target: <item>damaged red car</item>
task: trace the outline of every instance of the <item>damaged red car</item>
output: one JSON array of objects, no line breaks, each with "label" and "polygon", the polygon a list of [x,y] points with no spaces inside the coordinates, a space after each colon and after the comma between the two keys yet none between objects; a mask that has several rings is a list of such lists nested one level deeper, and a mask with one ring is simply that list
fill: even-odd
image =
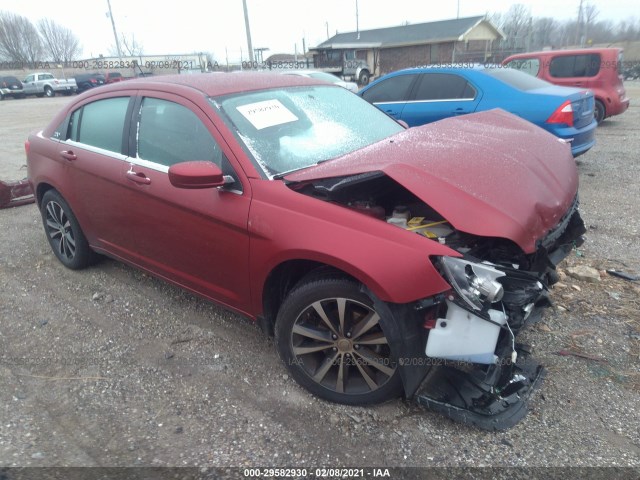
[{"label": "damaged red car", "polygon": [[544,372],[515,337],[524,326],[538,319],[557,277],[555,267],[581,240],[585,229],[578,210],[578,176],[570,147],[536,126],[500,110],[465,116],[407,130],[370,104],[342,88],[306,78],[278,74],[215,74],[187,76],[165,76],[118,83],[85,93],[66,106],[43,131],[32,134],[26,143],[29,180],[37,197],[46,236],[57,258],[67,267],[80,270],[105,255],[133,265],[257,321],[266,333],[274,334],[280,355],[293,378],[317,397],[347,404],[372,404],[403,395],[454,419],[489,429],[507,429],[525,416],[528,397]]}]

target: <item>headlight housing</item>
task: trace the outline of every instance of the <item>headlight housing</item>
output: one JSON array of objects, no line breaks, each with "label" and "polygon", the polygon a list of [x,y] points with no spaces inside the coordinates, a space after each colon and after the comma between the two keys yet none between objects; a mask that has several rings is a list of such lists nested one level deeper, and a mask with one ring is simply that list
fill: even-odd
[{"label": "headlight housing", "polygon": [[442,273],[463,301],[472,309],[478,311],[489,305],[502,299],[504,292],[503,285],[496,280],[506,274],[486,264],[473,262],[460,258],[443,256],[439,260]]}]

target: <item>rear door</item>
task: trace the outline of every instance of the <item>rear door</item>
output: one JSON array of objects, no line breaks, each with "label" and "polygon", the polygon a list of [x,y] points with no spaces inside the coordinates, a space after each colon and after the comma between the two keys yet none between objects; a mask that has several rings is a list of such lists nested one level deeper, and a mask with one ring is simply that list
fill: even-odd
[{"label": "rear door", "polygon": [[[249,256],[248,215],[250,203],[250,187],[237,165],[231,151],[210,119],[197,105],[180,96],[155,91],[142,93],[136,102],[130,146],[133,153],[125,169],[127,215],[129,219],[129,236],[122,245],[123,253],[134,263],[219,302],[247,312],[249,304]],[[224,173],[233,177],[236,182],[223,188],[191,189],[179,189],[169,183],[168,172],[171,165],[186,161],[211,161],[220,166]]]},{"label": "rear door", "polygon": [[416,72],[415,74],[403,74],[390,77],[372,86],[362,93],[363,98],[397,120],[403,119],[403,110],[415,84],[419,76]]},{"label": "rear door", "polygon": [[449,73],[432,73],[428,72],[422,74],[413,92],[411,100],[406,102],[400,118],[405,121],[411,126],[415,126],[433,122],[445,118],[472,113],[476,110],[480,97],[479,91],[462,75]]},{"label": "rear door", "polygon": [[551,82],[558,85],[586,88],[590,88],[594,87],[593,82],[599,73],[601,64],[601,57],[599,53],[586,53],[584,54],[560,55],[552,57],[549,63],[549,74]]},{"label": "rear door", "polygon": [[123,171],[127,157],[127,141],[130,119],[135,92],[130,91],[111,96],[102,96],[81,106],[71,113],[65,133],[59,135],[59,160],[68,165],[67,176],[69,180],[61,193],[69,202],[74,210],[91,245],[117,254],[117,247],[129,237],[129,219],[127,215],[127,206],[124,199],[124,180]]}]

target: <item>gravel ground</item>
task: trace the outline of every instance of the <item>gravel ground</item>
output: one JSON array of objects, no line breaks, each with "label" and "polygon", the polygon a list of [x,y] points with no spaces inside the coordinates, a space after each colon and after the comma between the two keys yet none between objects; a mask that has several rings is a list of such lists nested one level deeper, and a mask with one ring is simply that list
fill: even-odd
[{"label": "gravel ground", "polygon": [[[557,307],[547,310],[543,322],[525,332],[521,339],[535,347],[535,357],[548,367],[546,379],[532,399],[529,415],[517,426],[507,432],[491,433],[460,425],[402,400],[368,408],[345,407],[316,399],[295,384],[280,361],[272,340],[265,337],[254,324],[123,264],[108,259],[82,272],[67,271],[52,255],[43,233],[38,212],[34,205],[0,211],[0,466],[421,466],[631,466],[640,468],[640,326],[638,316],[640,285],[605,274],[606,268],[640,273],[639,219],[640,82],[627,83],[633,106],[624,115],[608,120],[598,129],[598,145],[578,160],[581,179],[582,213],[589,228],[587,243],[562,266],[589,265],[603,272],[595,284],[565,276],[553,295]],[[28,132],[44,125],[68,98],[2,101],[3,118],[14,117],[0,139],[0,178],[7,180],[25,177],[23,143]]]}]

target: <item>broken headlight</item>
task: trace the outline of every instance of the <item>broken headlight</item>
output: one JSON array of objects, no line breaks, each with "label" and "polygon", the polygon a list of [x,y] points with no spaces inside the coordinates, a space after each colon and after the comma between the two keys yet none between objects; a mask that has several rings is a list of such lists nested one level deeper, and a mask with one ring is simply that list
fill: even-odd
[{"label": "broken headlight", "polygon": [[441,267],[441,271],[463,301],[474,310],[482,310],[484,306],[501,300],[503,296],[504,292],[502,284],[497,281],[497,278],[505,276],[505,273],[485,264],[468,261],[461,258],[451,257],[440,257],[439,263]]}]

